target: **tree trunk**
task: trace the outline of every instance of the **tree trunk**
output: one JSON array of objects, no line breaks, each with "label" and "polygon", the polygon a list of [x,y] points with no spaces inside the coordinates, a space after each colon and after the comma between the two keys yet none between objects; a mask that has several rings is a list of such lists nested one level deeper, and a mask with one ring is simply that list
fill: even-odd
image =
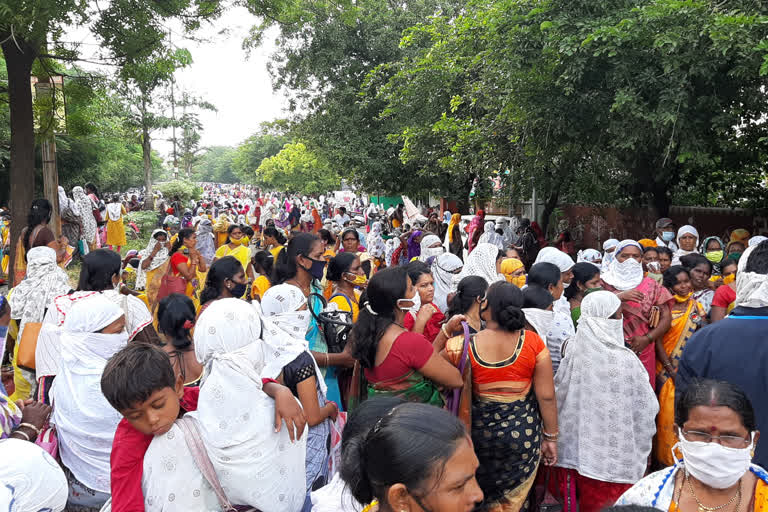
[{"label": "tree trunk", "polygon": [[[26,226],[26,217],[34,196],[35,184],[35,141],[32,98],[30,81],[32,65],[36,57],[36,51],[17,37],[8,39],[1,45],[6,63],[8,78],[8,87],[10,110],[10,206],[12,215],[11,232],[11,253],[8,273],[12,278],[16,249],[16,243],[24,226]],[[17,42],[22,47],[22,52],[17,46]]]},{"label": "tree trunk", "polygon": [[668,188],[662,183],[654,181],[650,188],[650,192],[652,197],[653,205],[657,213],[657,218],[668,217],[671,204],[671,202],[667,192]]},{"label": "tree trunk", "polygon": [[559,181],[550,192],[546,200],[542,216],[542,230],[545,236],[546,237],[550,216],[558,204],[559,197],[562,181]]},{"label": "tree trunk", "polygon": [[[143,120],[142,133],[142,145],[143,155],[144,173],[145,191],[144,210],[150,211],[154,210],[154,200],[152,188],[152,173],[151,150],[151,141],[148,127],[145,120]],[[142,107],[146,112],[146,103],[144,99],[142,99]]]}]

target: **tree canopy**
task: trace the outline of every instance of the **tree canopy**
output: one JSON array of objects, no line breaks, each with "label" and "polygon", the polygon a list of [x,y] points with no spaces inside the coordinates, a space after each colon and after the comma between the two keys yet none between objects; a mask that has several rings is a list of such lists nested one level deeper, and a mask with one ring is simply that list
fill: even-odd
[{"label": "tree canopy", "polygon": [[549,211],[562,201],[623,205],[648,204],[665,214],[671,203],[764,207],[766,144],[766,76],[768,72],[768,7],[749,1],[712,2],[700,0],[589,1],[583,0],[475,0],[460,6],[434,0],[403,4],[366,0],[350,5],[310,4],[273,16],[282,22],[273,61],[275,86],[291,92],[297,108],[292,131],[348,178],[368,191],[428,192],[466,200],[473,183],[482,185],[495,176],[503,181],[502,195],[514,200],[529,199],[533,186],[546,200]]},{"label": "tree canopy", "polygon": [[324,158],[313,153],[301,142],[286,144],[279,153],[262,161],[256,172],[258,183],[270,189],[305,195],[320,195],[339,188],[341,183],[338,175],[330,166]]}]

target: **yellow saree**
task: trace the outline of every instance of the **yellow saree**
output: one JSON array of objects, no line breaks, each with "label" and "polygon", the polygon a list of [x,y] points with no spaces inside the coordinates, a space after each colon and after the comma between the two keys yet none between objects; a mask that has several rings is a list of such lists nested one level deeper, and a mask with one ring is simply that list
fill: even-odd
[{"label": "yellow saree", "polygon": [[[657,387],[660,391],[659,396],[660,411],[657,420],[656,459],[665,466],[672,466],[674,462],[671,450],[677,440],[674,430],[674,409],[675,387],[674,380],[667,370],[663,368],[661,362],[657,362],[656,369]],[[672,311],[672,321],[671,326],[662,340],[664,350],[667,355],[674,370],[676,372],[684,349],[688,341],[701,324],[702,319],[707,315],[702,306],[695,300],[689,299],[686,311]]]}]

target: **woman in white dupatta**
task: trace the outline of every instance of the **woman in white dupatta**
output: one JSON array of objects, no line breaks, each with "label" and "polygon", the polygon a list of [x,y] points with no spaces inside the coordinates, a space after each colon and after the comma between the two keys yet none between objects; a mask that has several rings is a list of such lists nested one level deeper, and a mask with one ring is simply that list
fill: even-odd
[{"label": "woman in white dupatta", "polygon": [[[305,464],[306,435],[292,443],[286,427],[275,433],[275,402],[262,391],[262,379],[267,361],[275,354],[259,341],[262,336],[262,321],[257,310],[243,300],[231,298],[214,301],[201,315],[196,325],[194,339],[196,356],[206,369],[200,392],[197,411],[186,413],[198,422],[202,440],[217,476],[230,502],[272,512],[295,512],[301,509],[306,497],[304,472]],[[181,429],[176,423],[168,433],[154,438],[144,458],[142,486],[147,512],[167,510],[218,510],[219,506],[215,495],[198,468],[187,446]]]},{"label": "woman in white dupatta", "polygon": [[46,313],[37,343],[36,352],[36,365],[38,385],[37,399],[50,404],[48,397],[53,378],[58,374],[62,355],[60,337],[61,329],[74,306],[81,302],[88,302],[92,299],[105,298],[120,308],[125,316],[124,326],[128,339],[152,343],[157,341],[157,334],[152,323],[152,316],[143,301],[136,297],[123,294],[115,288],[119,282],[121,263],[119,254],[105,249],[97,249],[84,257],[77,291],[69,294],[59,294],[52,302]]},{"label": "woman in white dupatta", "polygon": [[[554,315],[550,330],[546,336],[546,341],[553,363],[553,368],[556,374],[559,367],[561,348],[565,342],[575,334],[575,329],[571,315],[571,306],[564,293],[555,299],[553,306]],[[575,264],[574,260],[567,254],[554,247],[544,247],[538,254],[534,264],[546,262],[557,266],[560,271],[564,289],[568,287],[573,277],[572,269]]]},{"label": "woman in white dupatta", "polygon": [[656,428],[655,417],[659,409],[655,394],[649,384],[645,368],[634,353],[624,343],[621,301],[613,292],[597,291],[587,295],[582,302],[579,325],[575,336],[570,342],[555,379],[559,423],[561,427],[558,448],[558,466],[561,470],[560,480],[564,496],[575,498],[581,495],[580,510],[590,512],[612,504],[628,489],[644,476]]},{"label": "woman in white dupatta", "polygon": [[[45,246],[31,248],[27,253],[27,273],[25,279],[12,290],[8,299],[11,310],[11,318],[18,321],[19,330],[16,340],[21,341],[27,323],[37,323],[42,322],[46,310],[56,296],[67,293],[71,288],[67,274],[57,265],[55,249]],[[29,398],[32,391],[32,385],[35,381],[35,373],[20,369],[16,365],[19,343],[17,342],[14,351],[14,373],[15,393],[10,397],[12,401]]]},{"label": "woman in white dupatta", "polygon": [[470,276],[478,276],[482,277],[488,282],[489,286],[497,281],[504,281],[507,279],[500,273],[499,264],[497,264],[497,257],[499,253],[499,248],[495,245],[487,243],[478,243],[472,252],[467,256],[466,261],[462,270],[453,281],[457,284],[465,277]]},{"label": "woman in white dupatta", "polygon": [[434,280],[434,297],[433,301],[443,313],[448,310],[448,306],[447,301],[450,294],[455,292],[458,285],[454,283],[454,279],[463,267],[463,262],[459,257],[451,253],[446,253],[437,257],[433,262],[431,266],[432,273]]},{"label": "woman in white dupatta", "polygon": [[107,401],[101,391],[100,383],[101,375],[108,359],[128,343],[128,335],[124,330],[125,314],[115,303],[104,297],[98,296],[73,306],[66,318],[60,339],[61,355],[59,373],[50,390],[54,405],[51,423],[55,425],[58,438],[59,453],[70,485],[70,505],[93,508],[102,506],[110,496],[110,456],[115,430],[122,417]]},{"label": "woman in white dupatta", "polygon": [[[150,283],[154,281],[155,273],[154,271],[163,266],[169,259],[168,234],[162,229],[155,229],[152,233],[150,239],[146,248],[139,252],[140,262],[137,272],[136,285],[136,290],[144,290]],[[161,280],[163,272],[159,272],[157,281]]]},{"label": "woman in white dupatta", "polygon": [[82,187],[77,186],[72,189],[74,201],[81,216],[83,232],[83,240],[89,245],[89,249],[94,249],[97,244],[97,234],[98,228],[96,220],[93,214],[93,210],[98,208],[89,197],[85,193]]},{"label": "woman in white dupatta", "polygon": [[[330,421],[336,419],[338,410],[335,404],[326,400],[327,389],[321,372],[310,352],[305,336],[309,326],[310,313],[307,308],[307,299],[298,287],[288,284],[282,284],[270,288],[264,295],[261,306],[265,315],[265,331],[270,335],[263,338],[272,353],[288,355],[266,365],[265,376],[272,378],[280,376],[285,385],[299,398],[306,413],[309,430],[307,441],[306,474],[307,493],[327,483],[328,471],[328,453],[327,445],[330,434]],[[314,377],[316,383],[314,390],[302,384],[306,381],[312,382]],[[272,323],[282,332],[274,333],[268,322]]]}]

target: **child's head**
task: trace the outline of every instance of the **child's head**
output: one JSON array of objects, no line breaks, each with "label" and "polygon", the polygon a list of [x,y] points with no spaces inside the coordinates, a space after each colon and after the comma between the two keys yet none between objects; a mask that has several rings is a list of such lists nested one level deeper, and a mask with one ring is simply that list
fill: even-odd
[{"label": "child's head", "polygon": [[183,379],[175,374],[168,355],[160,348],[148,344],[131,343],[115,354],[108,362],[101,377],[101,389],[108,402],[137,430],[144,434],[161,435],[169,431],[179,414],[180,400],[183,396]]}]

